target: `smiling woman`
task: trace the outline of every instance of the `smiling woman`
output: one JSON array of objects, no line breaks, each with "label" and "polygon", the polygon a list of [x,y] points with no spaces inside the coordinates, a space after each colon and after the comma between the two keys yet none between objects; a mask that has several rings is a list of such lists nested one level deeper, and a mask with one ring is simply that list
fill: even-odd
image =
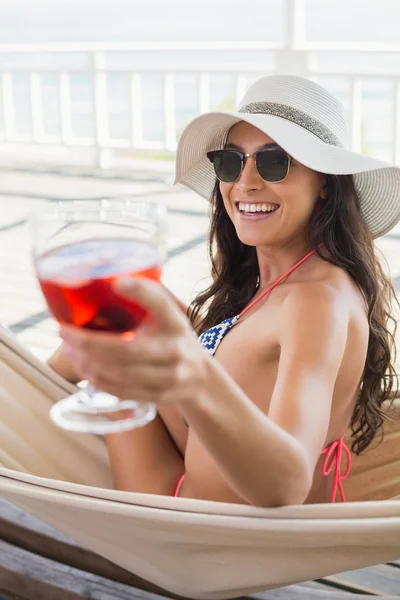
[{"label": "smiling woman", "polygon": [[151,313],[154,325],[139,330],[136,339],[130,342],[97,332],[64,328],[62,333],[75,371],[99,388],[119,397],[157,403],[158,417],[144,428],[106,437],[116,486],[121,489],[262,506],[330,502],[344,498],[343,480],[350,470],[350,453],[343,438],[352,427],[352,451],[358,454],[367,449],[380,431],[384,417],[383,403],[392,396],[396,381],[393,365],[392,309],[393,289],[375,254],[373,239],[391,229],[400,220],[400,168],[349,151],[343,107],[327,91],[313,82],[293,76],[269,76],[257,81],[247,92],[236,113],[208,113],[193,120],[184,131],[177,150],[176,179],[211,201],[210,253],[213,283],[192,302],[186,319],[170,295],[158,285],[144,280],[118,287],[118,293],[143,305]]},{"label": "smiling woman", "polygon": [[[248,158],[253,158],[256,170],[260,177],[266,181],[278,183],[284,181],[288,175],[291,161],[291,157],[281,148],[272,142],[264,144],[261,148],[252,154],[247,154],[241,151],[239,147],[232,143],[226,144],[224,150],[207,152],[207,156],[212,163],[217,177],[221,183],[234,183],[243,178],[243,171]],[[240,200],[235,203],[237,209],[244,215],[251,215],[254,219],[257,213],[271,213],[275,211],[279,208],[279,204],[260,202],[253,198],[248,200]]]},{"label": "smiling woman", "polygon": [[[267,135],[251,124],[244,122],[240,122],[232,127],[228,136],[229,143],[222,152],[233,152],[226,148],[237,147],[239,143],[250,153],[243,155],[242,165],[234,180],[228,180],[222,159],[220,166],[213,163],[219,182],[219,187],[227,213],[235,226],[237,234],[243,243],[253,247],[278,242],[282,243],[295,237],[304,236],[317,197],[326,198],[326,179],[320,174],[294,160]],[[251,227],[250,222],[268,219],[268,228],[263,229]],[[267,199],[266,211],[261,210]],[[229,174],[233,173],[232,167]],[[260,212],[266,212],[261,216]]]}]

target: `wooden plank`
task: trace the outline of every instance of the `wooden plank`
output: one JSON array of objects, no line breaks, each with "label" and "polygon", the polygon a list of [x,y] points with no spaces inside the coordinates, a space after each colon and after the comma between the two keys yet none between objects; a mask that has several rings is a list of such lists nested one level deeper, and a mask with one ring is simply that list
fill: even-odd
[{"label": "wooden plank", "polygon": [[[294,585],[288,587],[250,596],[250,600],[334,600],[361,600],[370,596],[365,596],[355,593],[349,593],[342,591],[329,588],[319,590],[313,589],[308,589],[307,586],[299,585]],[[383,600],[398,600],[398,596],[385,596],[380,598]]]},{"label": "wooden plank", "polygon": [[[164,600],[164,597],[79,570],[39,556],[0,540],[0,593],[19,600],[80,600],[88,598],[95,600]],[[359,600],[360,595],[343,593],[335,590],[314,589],[308,586],[294,585],[289,587],[250,596],[254,600]],[[395,596],[385,596],[385,600],[396,600]]]},{"label": "wooden plank", "polygon": [[396,597],[400,597],[400,573],[398,568],[387,565],[378,565],[373,567],[340,573],[334,576],[325,578],[321,581],[329,582],[332,584],[340,585],[342,589],[347,589],[373,595],[380,596],[387,594],[392,595]]},{"label": "wooden plank", "polygon": [[161,600],[160,596],[153,594],[70,567],[37,555],[11,545],[6,542],[0,541],[0,592],[10,596],[14,594],[25,600],[32,600],[40,598],[42,600],[80,600],[84,598],[98,598],[102,600],[137,600],[141,599],[152,600]]},{"label": "wooden plank", "polygon": [[353,584],[340,579],[335,576],[330,576],[322,579],[316,580],[326,585],[330,589],[340,590],[346,593],[355,593],[360,599],[360,596],[383,596],[383,594],[377,594],[365,588],[365,587]]},{"label": "wooden plank", "polygon": [[300,585],[305,588],[312,589],[323,590],[328,591],[332,589],[331,586],[327,585],[324,581],[323,579],[319,580],[313,580],[305,582],[297,585]]}]

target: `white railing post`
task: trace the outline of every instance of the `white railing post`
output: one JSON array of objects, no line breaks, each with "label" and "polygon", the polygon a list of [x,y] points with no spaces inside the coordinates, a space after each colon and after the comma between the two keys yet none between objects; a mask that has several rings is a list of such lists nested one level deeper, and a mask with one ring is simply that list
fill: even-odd
[{"label": "white railing post", "polygon": [[141,74],[137,72],[131,74],[130,97],[130,116],[131,138],[131,143],[133,148],[140,148],[143,143],[143,125],[142,118],[143,120],[142,105],[142,87]]},{"label": "white railing post", "polygon": [[208,73],[201,72],[199,76],[198,89],[198,105],[199,113],[201,114],[209,111],[210,105],[210,78]]},{"label": "white railing post", "polygon": [[247,85],[247,78],[244,74],[238,73],[236,77],[235,94],[235,106],[237,106],[242,99],[246,91]]},{"label": "white railing post", "polygon": [[107,145],[109,136],[108,117],[107,86],[105,69],[105,57],[103,53],[94,51],[91,55],[92,73],[92,95],[93,109],[94,131],[95,160],[97,167],[102,168],[106,167],[106,159],[103,147]]},{"label": "white railing post", "polygon": [[165,148],[172,151],[176,149],[176,128],[175,105],[175,82],[173,73],[166,72],[164,76],[164,140]]},{"label": "white railing post", "polygon": [[362,151],[362,82],[358,77],[353,77],[351,80],[350,109],[349,113],[350,127],[350,133],[351,147],[353,151],[360,152]]},{"label": "white railing post", "polygon": [[70,81],[70,77],[68,72],[63,71],[59,75],[58,87],[60,119],[60,125],[61,139],[63,144],[68,145],[73,140],[72,117]]},{"label": "white railing post", "polygon": [[306,50],[306,4],[305,0],[286,0],[284,5],[285,33],[285,44],[283,48],[275,52],[275,67],[277,73],[289,74],[294,74],[306,77],[310,75],[308,52]]},{"label": "white railing post", "polygon": [[284,5],[285,35],[285,45],[293,50],[304,49],[306,42],[306,25],[307,21],[306,2],[305,0],[286,0]]},{"label": "white railing post", "polygon": [[44,136],[43,113],[43,107],[41,89],[41,81],[40,74],[36,72],[32,72],[30,75],[30,94],[31,106],[32,128],[32,135],[33,141],[40,143]]},{"label": "white railing post", "polygon": [[394,117],[393,122],[394,129],[393,150],[393,159],[394,163],[400,166],[400,79],[395,79],[393,83],[394,87],[394,96],[393,103],[394,101],[393,112]]},{"label": "white railing post", "polygon": [[14,108],[13,89],[12,76],[10,72],[4,72],[2,75],[1,87],[2,95],[3,112],[4,120],[4,133],[5,141],[12,141],[15,134],[15,117]]}]

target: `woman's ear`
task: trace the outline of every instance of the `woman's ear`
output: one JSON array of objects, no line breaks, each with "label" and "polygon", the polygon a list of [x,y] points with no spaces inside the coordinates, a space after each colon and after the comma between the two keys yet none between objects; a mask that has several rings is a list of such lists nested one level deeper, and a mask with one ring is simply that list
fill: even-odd
[{"label": "woman's ear", "polygon": [[325,200],[326,199],[327,199],[328,194],[326,178],[322,181],[322,185],[320,190],[319,197]]}]

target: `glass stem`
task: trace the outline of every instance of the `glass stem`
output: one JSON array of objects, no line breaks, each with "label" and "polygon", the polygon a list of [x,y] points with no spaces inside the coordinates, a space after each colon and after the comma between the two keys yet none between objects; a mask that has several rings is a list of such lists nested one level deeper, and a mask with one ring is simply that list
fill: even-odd
[{"label": "glass stem", "polygon": [[83,389],[80,390],[79,398],[81,402],[88,406],[92,407],[96,407],[97,406],[96,397],[97,390],[96,389],[92,384],[88,382],[87,386]]}]

